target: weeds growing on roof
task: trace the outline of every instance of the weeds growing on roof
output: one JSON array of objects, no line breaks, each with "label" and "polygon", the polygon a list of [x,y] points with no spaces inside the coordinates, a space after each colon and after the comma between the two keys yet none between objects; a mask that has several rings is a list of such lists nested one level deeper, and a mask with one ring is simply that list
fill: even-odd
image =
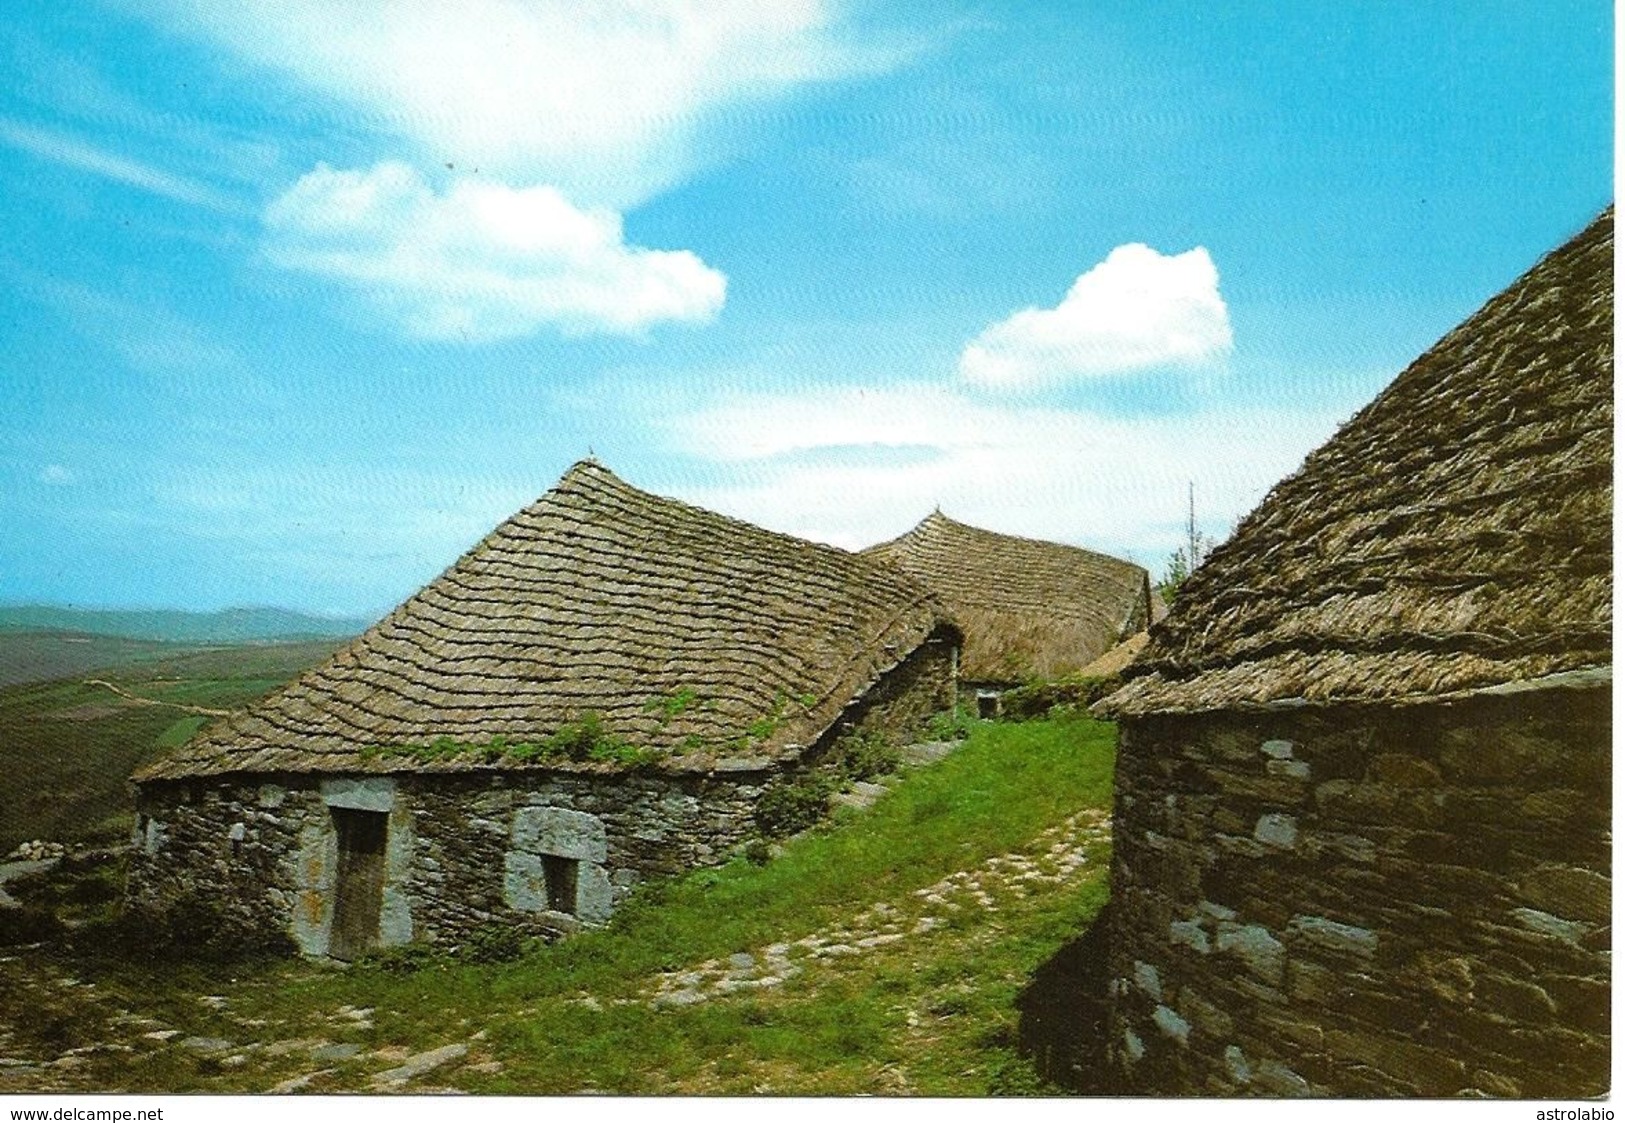
[{"label": "weeds growing on roof", "polygon": [[460,760],[491,764],[506,761],[520,763],[545,763],[553,761],[597,762],[636,767],[653,763],[663,755],[656,750],[638,747],[604,729],[600,715],[590,711],[576,721],[568,723],[539,742],[513,742],[500,734],[483,743],[464,742],[451,737],[441,737],[427,744],[376,746],[363,751],[364,757],[406,757],[425,763]]}]

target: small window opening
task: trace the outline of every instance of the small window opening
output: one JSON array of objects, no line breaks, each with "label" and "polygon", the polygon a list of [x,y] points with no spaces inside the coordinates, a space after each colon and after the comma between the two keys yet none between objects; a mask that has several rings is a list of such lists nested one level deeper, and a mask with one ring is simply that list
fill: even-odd
[{"label": "small window opening", "polygon": [[542,859],[548,904],[548,908],[553,911],[573,915],[577,912],[577,892],[579,860],[552,855],[543,855]]},{"label": "small window opening", "polygon": [[998,717],[1001,711],[1001,695],[995,691],[978,691],[976,698],[978,718],[989,719]]}]

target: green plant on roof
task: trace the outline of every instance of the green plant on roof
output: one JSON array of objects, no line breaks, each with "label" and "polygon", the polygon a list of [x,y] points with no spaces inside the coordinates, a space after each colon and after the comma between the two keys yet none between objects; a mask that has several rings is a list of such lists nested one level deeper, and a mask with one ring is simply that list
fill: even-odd
[{"label": "green plant on roof", "polygon": [[638,763],[654,757],[650,751],[636,749],[626,741],[604,729],[601,716],[596,711],[588,711],[575,722],[567,723],[543,741],[540,746],[543,756],[563,756],[573,760],[585,760],[624,763]]},{"label": "green plant on roof", "polygon": [[791,698],[782,692],[776,697],[772,711],[748,726],[746,736],[747,746],[765,742],[773,736],[784,722]]},{"label": "green plant on roof", "polygon": [[661,726],[697,706],[700,700],[696,691],[689,687],[680,687],[666,694],[651,700],[644,706],[645,712],[659,713]]},{"label": "green plant on roof", "polygon": [[471,760],[487,763],[506,761],[521,763],[543,763],[562,760],[608,763],[630,766],[647,765],[662,755],[653,749],[637,747],[604,729],[600,714],[589,710],[577,720],[567,723],[542,740],[531,742],[514,742],[502,734],[482,743],[463,742],[444,735],[427,744],[410,744],[373,747],[363,750],[363,757],[369,759],[379,756],[403,756],[423,762]]}]

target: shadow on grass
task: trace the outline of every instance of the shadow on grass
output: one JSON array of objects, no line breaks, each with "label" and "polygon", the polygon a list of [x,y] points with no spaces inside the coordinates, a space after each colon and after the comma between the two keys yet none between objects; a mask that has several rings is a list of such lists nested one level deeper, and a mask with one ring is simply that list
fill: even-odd
[{"label": "shadow on grass", "polygon": [[1109,903],[1085,932],[1062,946],[1051,958],[1039,966],[1015,1000],[1018,1011],[1018,1047],[1044,1079],[1057,1086],[1082,1095],[1106,1096],[1121,1095],[1107,1064],[1107,937],[1110,907]]}]

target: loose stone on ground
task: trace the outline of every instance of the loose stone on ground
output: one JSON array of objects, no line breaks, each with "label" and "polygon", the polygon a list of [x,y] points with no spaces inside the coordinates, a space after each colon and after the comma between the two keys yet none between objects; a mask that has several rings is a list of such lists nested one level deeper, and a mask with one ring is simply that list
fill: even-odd
[{"label": "loose stone on ground", "polygon": [[372,1086],[374,1090],[384,1091],[396,1089],[413,1079],[419,1077],[467,1054],[469,1046],[465,1043],[455,1043],[414,1055],[399,1066],[379,1073],[373,1077]]},{"label": "loose stone on ground", "polygon": [[685,1007],[736,993],[774,988],[803,973],[803,963],[850,958],[926,935],[947,922],[947,914],[972,905],[981,912],[996,911],[1000,898],[1010,895],[1023,897],[1070,883],[1088,866],[1088,849],[1110,839],[1109,813],[1091,808],[1036,836],[1022,851],[989,858],[974,870],[959,871],[913,893],[913,902],[878,902],[843,923],[836,923],[792,941],[774,943],[753,951],[743,951],[655,977],[640,998],[651,1007]]}]

